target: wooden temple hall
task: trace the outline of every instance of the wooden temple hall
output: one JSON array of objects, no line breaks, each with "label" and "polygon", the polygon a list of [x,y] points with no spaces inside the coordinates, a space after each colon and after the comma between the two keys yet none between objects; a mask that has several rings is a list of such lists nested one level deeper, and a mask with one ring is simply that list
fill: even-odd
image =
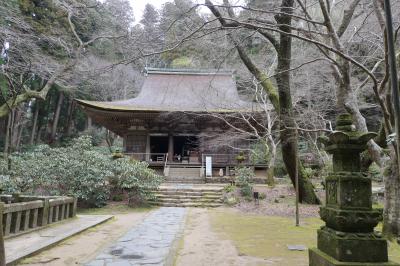
[{"label": "wooden temple hall", "polygon": [[[226,115],[231,122],[240,126],[240,122],[233,119],[235,113],[254,113],[256,108],[254,103],[240,99],[232,72],[223,71],[189,70],[147,68],[144,73],[145,79],[143,86],[137,97],[126,100],[107,102],[77,100],[93,121],[103,126],[122,137],[124,141],[124,153],[132,156],[136,159],[149,162],[150,166],[182,165],[199,166],[205,165],[205,157],[212,157],[212,167],[226,170],[238,163],[237,159],[240,149],[245,150],[251,145],[251,140],[238,139],[228,146],[214,140],[231,134],[229,125],[220,116]],[[250,165],[249,156],[244,156]]]}]

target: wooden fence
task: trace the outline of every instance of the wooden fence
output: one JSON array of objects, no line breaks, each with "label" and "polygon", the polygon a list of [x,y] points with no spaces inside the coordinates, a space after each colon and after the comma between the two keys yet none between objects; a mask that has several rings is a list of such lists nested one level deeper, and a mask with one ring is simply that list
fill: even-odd
[{"label": "wooden fence", "polygon": [[67,219],[72,218],[76,216],[77,202],[76,198],[72,197],[59,196],[55,197],[42,197],[14,195],[0,195],[0,223],[0,245],[0,266],[5,265],[5,260],[4,239],[19,235],[27,232],[32,231],[53,223]]},{"label": "wooden fence", "polygon": [[1,195],[0,198],[1,202],[5,203],[4,206],[2,215],[3,227],[3,234],[4,238],[8,238],[37,229],[44,226],[76,216],[76,199],[72,197],[57,196],[55,197],[47,197],[21,196]]}]

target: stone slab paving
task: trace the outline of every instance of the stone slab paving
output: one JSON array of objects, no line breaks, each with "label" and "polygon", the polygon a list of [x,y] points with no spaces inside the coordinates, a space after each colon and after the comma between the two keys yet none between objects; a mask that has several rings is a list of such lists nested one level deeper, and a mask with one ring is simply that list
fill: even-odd
[{"label": "stone slab paving", "polygon": [[167,265],[171,264],[171,256],[177,241],[182,233],[186,215],[186,208],[176,208],[162,207],[153,212],[140,224],[136,226],[129,231],[114,244],[105,250],[92,261],[84,265],[87,266],[119,266],[142,265]]},{"label": "stone slab paving", "polygon": [[5,240],[6,264],[14,264],[18,261],[30,255],[38,252],[54,245],[62,241],[87,229],[111,219],[114,216],[108,215],[78,215],[76,218],[65,220],[61,222],[50,225],[39,230],[28,233],[12,238]]}]

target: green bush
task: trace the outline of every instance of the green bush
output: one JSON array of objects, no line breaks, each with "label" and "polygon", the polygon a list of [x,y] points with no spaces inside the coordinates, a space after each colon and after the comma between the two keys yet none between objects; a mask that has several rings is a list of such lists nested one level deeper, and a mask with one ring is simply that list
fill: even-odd
[{"label": "green bush", "polygon": [[254,170],[248,167],[237,167],[235,169],[235,173],[236,179],[235,181],[236,183],[239,187],[244,186],[252,182],[252,181],[255,176]]},{"label": "green bush", "polygon": [[253,189],[252,181],[255,176],[254,170],[248,167],[238,167],[235,169],[236,179],[236,183],[240,188],[241,195],[245,197],[252,197]]},{"label": "green bush", "polygon": [[156,174],[154,170],[148,168],[148,164],[144,162],[140,162],[135,160],[125,158],[114,160],[113,167],[114,178],[116,178],[118,187],[128,192],[128,200],[130,205],[137,205],[141,203],[150,199],[154,199],[154,194],[151,192],[158,188],[159,185],[162,181],[162,177]]},{"label": "green bush", "polygon": [[280,178],[284,178],[285,175],[287,175],[287,171],[285,165],[283,164],[277,164],[274,169],[274,174],[275,176]]},{"label": "green bush", "polygon": [[225,197],[224,195],[224,199],[223,201],[226,205],[231,206],[233,206],[237,204],[238,203],[238,199],[233,195],[226,195]]},{"label": "green bush", "polygon": [[[113,185],[117,186],[129,192],[133,191],[143,199],[145,198],[143,190],[156,187],[161,181],[161,177],[157,176],[152,170],[148,169],[146,164],[126,159],[112,160],[111,155],[108,153],[96,148],[92,144],[92,138],[88,136],[81,136],[71,142],[69,146],[58,148],[51,148],[46,145],[36,146],[31,152],[17,153],[10,155],[11,163],[11,169],[9,170],[4,166],[5,162],[0,163],[0,179],[2,175],[1,188],[3,192],[10,193],[20,192],[25,193],[47,195],[71,195],[77,197],[80,204],[84,206],[99,207],[105,205],[110,195],[110,190]],[[111,182],[115,178],[117,182]]]},{"label": "green bush", "polygon": [[122,194],[116,194],[111,197],[112,201],[120,202],[124,200],[124,195]]},{"label": "green bush", "polygon": [[235,191],[236,190],[236,186],[234,185],[228,185],[224,187],[224,192],[226,193],[230,193]]},{"label": "green bush", "polygon": [[253,193],[253,186],[249,184],[246,185],[241,187],[240,191],[242,196],[246,198],[248,198],[252,199]]},{"label": "green bush", "polygon": [[313,168],[305,167],[307,168],[304,168],[303,172],[306,178],[312,178],[314,175],[315,174],[315,170],[311,169]]},{"label": "green bush", "polygon": [[368,169],[368,175],[372,180],[377,181],[383,181],[383,171],[375,162],[371,164]]},{"label": "green bush", "polygon": [[266,199],[266,195],[267,197],[266,193],[261,192],[260,194],[259,192],[259,199],[262,200]]}]

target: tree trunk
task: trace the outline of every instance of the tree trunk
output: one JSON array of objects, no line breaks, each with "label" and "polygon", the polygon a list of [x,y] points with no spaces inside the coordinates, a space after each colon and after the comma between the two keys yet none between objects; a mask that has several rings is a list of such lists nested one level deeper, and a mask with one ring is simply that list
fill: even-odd
[{"label": "tree trunk", "polygon": [[53,117],[53,121],[51,130],[50,141],[52,142],[55,140],[57,131],[58,123],[60,115],[60,113],[64,97],[64,96],[63,92],[60,92],[59,95],[55,112]]},{"label": "tree trunk", "polygon": [[66,126],[64,130],[64,134],[68,136],[70,136],[72,134],[73,122],[73,116],[75,105],[75,101],[74,101],[71,99],[70,101],[68,110],[67,115],[67,121]]},{"label": "tree trunk", "polygon": [[6,130],[5,134],[4,151],[4,159],[7,159],[8,155],[10,138],[11,117],[12,113],[10,112],[7,117],[7,124],[5,130]]},{"label": "tree trunk", "polygon": [[20,147],[22,136],[23,131],[25,123],[21,123],[18,128],[17,138],[16,143],[16,150],[19,151],[20,151]]},{"label": "tree trunk", "polygon": [[34,144],[37,128],[37,124],[38,120],[39,112],[40,105],[39,100],[36,100],[36,107],[33,119],[33,123],[31,132],[30,141],[30,145],[32,145]]},{"label": "tree trunk", "polygon": [[[299,194],[299,201],[304,203],[315,204],[320,204],[320,201],[315,193],[314,188],[310,180],[306,176],[301,162],[298,157],[298,142],[296,124],[293,113],[291,94],[291,78],[290,74],[292,39],[287,34],[281,33],[280,36],[280,43],[278,52],[277,81],[279,99],[280,133],[282,155],[288,174],[294,186],[296,182],[296,160],[298,164]],[[294,0],[282,0],[281,10],[282,14],[275,17],[276,21],[280,24],[280,30],[286,33],[290,33],[291,15],[290,15],[293,11]]]},{"label": "tree trunk", "polygon": [[11,110],[12,116],[11,124],[10,139],[10,147],[9,145],[10,152],[14,152],[16,147],[16,145],[18,138],[18,126],[20,118],[20,109],[18,108]]},{"label": "tree trunk", "polygon": [[270,186],[275,186],[274,171],[276,159],[276,145],[272,143],[270,149],[271,147],[270,154],[271,152],[271,157],[268,163],[268,167],[266,175],[267,179],[267,184]]},{"label": "tree trunk", "polygon": [[[385,178],[385,198],[383,218],[383,230],[384,234],[391,238],[396,236],[400,236],[400,181],[399,174],[396,163],[396,160],[391,160],[390,170]],[[394,152],[392,152],[393,158],[394,156]]]}]

